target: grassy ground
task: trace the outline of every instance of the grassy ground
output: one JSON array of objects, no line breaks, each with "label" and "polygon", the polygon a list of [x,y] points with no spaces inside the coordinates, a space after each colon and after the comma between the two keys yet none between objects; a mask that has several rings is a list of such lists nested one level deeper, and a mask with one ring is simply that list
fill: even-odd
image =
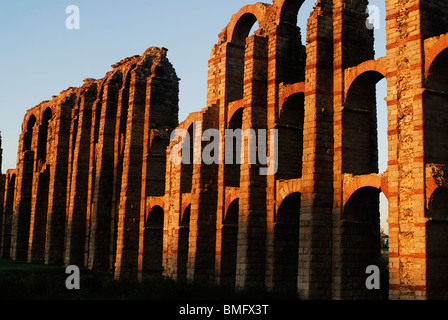
[{"label": "grassy ground", "polygon": [[285,299],[297,299],[294,292],[268,292],[261,289],[236,292],[230,287],[220,287],[214,284],[194,283],[183,281],[176,282],[170,279],[162,278],[142,281],[141,283],[132,281],[117,281],[109,274],[99,274],[86,269],[80,269],[80,290],[68,290],[64,284],[69,274],[65,273],[65,267],[30,264],[8,260],[0,260],[0,300],[144,300],[187,300],[266,299],[272,300]]}]

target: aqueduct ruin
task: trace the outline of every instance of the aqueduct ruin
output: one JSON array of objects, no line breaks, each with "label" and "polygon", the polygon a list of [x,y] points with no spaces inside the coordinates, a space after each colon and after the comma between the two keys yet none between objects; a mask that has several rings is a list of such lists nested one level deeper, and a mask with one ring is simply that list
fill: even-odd
[{"label": "aqueduct ruin", "polygon": [[[301,31],[297,24],[297,14],[304,0],[276,0],[271,4],[258,3],[244,7],[235,14],[220,34],[210,56],[206,107],[178,123],[178,78],[164,48],[149,48],[144,54],[121,60],[102,80],[87,79],[81,88],[71,88],[27,111],[22,126],[18,149],[17,167],[2,175],[1,210],[1,257],[33,262],[84,266],[96,270],[113,272],[116,278],[140,278],[163,275],[168,277],[230,284],[237,287],[293,288],[305,299],[359,299],[381,298],[382,292],[365,288],[366,266],[378,264],[380,257],[379,194],[384,192],[389,204],[389,285],[386,289],[390,299],[435,299],[448,297],[448,187],[446,166],[448,159],[448,2],[441,0],[386,0],[387,56],[374,59],[373,31],[366,26],[368,0],[318,0],[308,20],[305,45],[301,43]],[[225,137],[225,129],[278,129],[278,171],[265,177],[259,174],[260,164],[242,163],[172,163],[170,154],[179,141],[171,141],[172,130],[181,129],[191,133],[196,122],[201,122],[201,131],[215,127]],[[388,168],[379,173],[375,85],[380,79],[387,79]],[[209,143],[195,138],[188,148],[202,150]],[[252,36],[248,32],[257,21],[259,27]]]}]

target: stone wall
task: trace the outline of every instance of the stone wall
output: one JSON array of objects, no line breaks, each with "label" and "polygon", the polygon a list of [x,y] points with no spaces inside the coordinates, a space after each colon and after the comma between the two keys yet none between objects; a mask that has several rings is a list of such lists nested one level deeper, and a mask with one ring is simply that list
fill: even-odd
[{"label": "stone wall", "polygon": [[[178,124],[178,80],[164,48],[149,48],[144,54],[120,61],[102,80],[86,79],[82,88],[72,88],[26,112],[20,135],[17,168],[6,172],[0,191],[2,204],[1,257],[24,261],[83,266],[96,270],[112,272],[117,279],[159,276],[229,284],[238,288],[259,287],[296,290],[302,299],[378,299],[387,295],[392,299],[422,299],[447,298],[447,234],[448,187],[446,176],[448,131],[446,124],[448,23],[442,18],[448,14],[448,6],[441,0],[386,0],[387,55],[374,60],[373,33],[366,25],[368,0],[318,0],[309,17],[306,31],[297,27],[297,14],[303,0],[276,0],[271,4],[257,3],[239,9],[219,35],[210,55],[206,106]],[[386,195],[389,206],[389,283],[380,290],[368,290],[365,285],[367,266],[381,264],[379,212],[379,193]],[[378,173],[376,82],[387,79],[388,138],[388,169]],[[278,171],[265,175],[259,173],[270,163],[250,162],[246,152],[238,163],[232,144],[240,137],[244,151],[252,141],[258,150],[268,154],[276,148]],[[214,155],[219,160],[208,164],[199,156],[220,141]],[[269,134],[264,141],[247,135],[251,128],[258,136],[265,129]],[[219,135],[203,140],[209,129],[216,129]],[[248,33],[256,21],[260,26],[252,36]],[[307,44],[302,45],[300,34],[306,32]],[[234,129],[235,141],[226,130]]]}]

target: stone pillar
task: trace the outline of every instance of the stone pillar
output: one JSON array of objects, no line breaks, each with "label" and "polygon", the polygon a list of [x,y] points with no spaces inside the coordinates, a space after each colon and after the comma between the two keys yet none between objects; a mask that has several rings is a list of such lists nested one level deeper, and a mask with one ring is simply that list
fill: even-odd
[{"label": "stone pillar", "polygon": [[3,259],[10,259],[11,247],[12,230],[12,226],[14,203],[14,197],[16,181],[16,176],[15,171],[8,170],[6,175],[5,184],[5,197],[3,213],[2,228],[2,234],[0,252],[0,257]]},{"label": "stone pillar", "polygon": [[50,264],[63,264],[66,216],[68,164],[69,145],[71,114],[78,96],[78,92],[74,90],[70,90],[58,97],[54,113],[50,125],[53,128],[51,140],[51,153],[47,155],[47,163],[50,165],[48,195],[47,232],[45,255],[45,263]]},{"label": "stone pillar", "polygon": [[144,237],[143,237],[146,219],[146,204],[147,194],[153,186],[147,183],[152,181],[148,177],[147,166],[143,164],[148,160],[148,145],[150,141],[152,130],[156,128],[165,129],[172,128],[177,124],[178,98],[178,79],[166,57],[167,50],[163,48],[150,48],[145,52],[140,62],[132,73],[129,95],[129,107],[127,119],[126,138],[124,148],[123,171],[120,198],[117,234],[117,244],[115,270],[115,278],[136,278],[139,274],[139,266],[143,268],[143,256],[139,258],[139,251],[143,254]]},{"label": "stone pillar", "polygon": [[[31,200],[35,151],[33,151],[33,145],[36,145],[37,141],[37,125],[32,124],[33,128],[28,128],[28,130],[21,135],[19,144],[18,163],[16,181],[16,187],[17,193],[15,196],[15,207],[13,210],[12,234],[11,241],[11,259],[16,260],[26,261],[28,252],[29,233],[31,214]],[[34,115],[30,116],[35,119]]]},{"label": "stone pillar", "polygon": [[49,179],[49,169],[45,165],[42,171],[36,172],[34,177],[31,206],[31,216],[28,255],[28,262],[35,263],[43,263],[45,256],[45,246],[47,226],[48,195]]},{"label": "stone pillar", "polygon": [[241,166],[239,211],[237,257],[236,286],[240,288],[259,286],[263,286],[265,279],[266,257],[266,176],[260,175],[260,167],[257,156],[251,165],[248,153],[249,142],[244,136],[244,132],[253,129],[256,136],[251,138],[252,146],[259,145],[252,140],[258,138],[258,129],[266,129],[266,109],[267,103],[266,99],[268,54],[268,42],[267,38],[254,35],[246,39],[246,47],[244,77],[244,107],[242,131],[242,147],[245,151],[244,159]]},{"label": "stone pillar", "polygon": [[98,88],[96,82],[87,87],[83,93],[78,118],[78,128],[75,136],[70,137],[75,142],[71,164],[72,170],[70,187],[68,191],[69,202],[67,218],[65,250],[64,261],[65,265],[73,265],[84,266],[84,260],[86,241],[87,219],[87,204],[89,171],[90,143],[90,135],[93,130],[92,125],[92,114],[93,104],[96,99]]},{"label": "stone pillar", "polygon": [[390,299],[424,299],[428,298],[427,260],[429,258],[427,250],[427,234],[428,220],[425,215],[426,205],[425,161],[432,157],[426,146],[432,141],[423,139],[431,129],[432,124],[424,121],[426,108],[435,108],[425,103],[422,93],[425,86],[424,77],[425,62],[423,40],[448,31],[447,20],[442,18],[447,11],[446,2],[433,0],[394,1],[386,0],[387,56],[389,57],[388,76],[389,158],[389,171],[397,173],[389,176],[389,241]]},{"label": "stone pillar", "polygon": [[91,130],[89,140],[89,154],[88,171],[87,194],[86,223],[86,227],[84,265],[88,267],[95,252],[91,250],[91,242],[94,224],[92,224],[93,208],[97,170],[96,164],[98,155],[97,148],[100,132],[101,117],[103,106],[103,98],[104,92],[108,78],[107,77],[99,81],[98,86],[97,96],[92,108],[92,113]]},{"label": "stone pillar", "polygon": [[93,199],[90,219],[89,260],[88,265],[90,269],[105,270],[110,270],[110,264],[111,219],[113,184],[114,173],[113,168],[114,163],[113,159],[114,149],[116,118],[119,93],[123,81],[122,76],[122,71],[118,69],[108,77],[103,89],[103,93],[101,113],[99,120],[99,124],[98,141],[95,146],[95,184],[93,188],[92,195]]},{"label": "stone pillar", "polygon": [[[333,256],[332,261],[333,269],[333,296],[338,299],[350,299],[377,298],[381,297],[381,292],[366,290],[364,277],[365,269],[371,264],[379,264],[380,248],[375,252],[375,256],[366,248],[364,243],[355,243],[348,249],[347,244],[355,241],[352,233],[360,232],[358,228],[344,213],[343,201],[343,177],[345,173],[357,175],[364,174],[378,173],[377,121],[376,116],[375,85],[374,81],[363,87],[365,91],[365,102],[361,105],[353,105],[348,96],[343,96],[346,90],[344,80],[344,70],[374,58],[373,41],[373,30],[367,29],[367,1],[361,0],[347,4],[343,1],[334,1],[333,12],[333,36],[334,40],[333,59],[334,69],[333,73],[334,139],[334,147],[333,186],[334,190],[333,209]],[[378,243],[379,243],[379,208],[371,208],[377,216],[370,219],[377,219],[378,223],[371,224],[369,232],[378,231]],[[362,220],[362,213],[358,212],[358,220]]]},{"label": "stone pillar", "polygon": [[[206,164],[202,158],[201,164],[194,164],[191,213],[190,222],[190,247],[188,269],[188,278],[201,281],[211,281],[215,279],[215,260],[216,238],[216,221],[218,170],[218,166],[216,163]],[[217,127],[218,111],[217,106],[215,105],[202,110],[200,131],[195,136],[195,146],[199,146],[196,150],[202,155],[202,152],[208,143],[202,141],[203,133],[208,129]]]},{"label": "stone pillar", "polygon": [[[305,48],[301,43],[300,28],[292,24],[287,23],[281,20],[273,32],[269,33],[268,64],[267,110],[267,130],[273,129],[278,131],[278,139],[282,138],[278,125],[280,116],[279,112],[280,106],[279,98],[282,85],[289,85],[304,81],[305,63]],[[274,280],[274,244],[275,240],[274,237],[275,217],[277,208],[276,189],[276,182],[279,179],[278,170],[275,174],[267,176],[267,187],[266,191],[267,211],[267,224],[266,255],[267,259],[266,268],[266,286],[272,289],[275,285]],[[271,148],[276,147],[270,144],[270,139],[268,139],[268,147],[267,154],[271,154]],[[286,161],[301,163],[302,159],[286,159]],[[278,161],[283,155],[277,145],[278,152],[277,157]],[[300,209],[296,214],[300,216]],[[288,144],[292,143],[288,140]]]},{"label": "stone pillar", "polygon": [[[167,149],[166,160],[165,203],[164,226],[164,235],[165,239],[163,245],[163,275],[175,279],[179,279],[179,254],[181,253],[179,249],[179,238],[180,234],[184,228],[181,224],[182,220],[180,186],[181,164],[176,164],[171,161],[171,154],[177,147],[178,141],[171,141]],[[186,276],[184,274],[180,276]]]},{"label": "stone pillar", "polygon": [[302,180],[303,190],[301,202],[300,242],[299,260],[298,291],[300,296],[309,299],[323,299],[331,297],[331,211],[333,202],[332,173],[333,155],[333,43],[332,1],[319,1],[310,16],[307,28],[307,56],[305,72],[305,108],[303,142],[303,157]]},{"label": "stone pillar", "polygon": [[[170,137],[171,133],[178,124],[178,98],[179,88],[178,79],[174,70],[166,71],[165,76],[152,76],[148,79],[144,121],[143,138],[142,179],[141,196],[138,269],[140,280],[147,274],[152,272],[151,264],[153,266],[150,256],[148,244],[151,225],[147,225],[147,216],[149,209],[147,203],[147,197],[160,197],[163,201],[164,205],[163,220],[164,226],[170,226],[169,201],[165,201],[165,191],[169,184],[168,172],[171,166],[171,161],[169,156],[167,156],[167,149],[170,143]],[[168,230],[164,228],[163,235],[162,262],[161,268],[163,272],[167,271],[163,265],[167,259],[163,258],[169,244],[171,245],[170,237],[165,236]]]},{"label": "stone pillar", "polygon": [[[229,128],[229,111],[234,105],[242,106],[242,102],[244,74],[244,53],[245,49],[244,45],[230,42],[224,42],[216,45],[213,49],[210,57],[209,64],[207,99],[208,105],[216,104],[219,120],[215,127],[219,130],[221,137],[221,145],[223,146],[220,151],[221,158],[225,160],[225,138],[226,140],[225,130]],[[216,213],[216,237],[215,241],[216,245],[215,253],[215,274],[217,283],[221,281],[222,236],[222,231],[224,220],[226,215],[225,208],[225,201],[227,192],[229,185],[226,184],[227,178],[227,170],[230,167],[223,162],[217,166],[216,174],[217,178],[217,196],[216,200],[217,204],[215,209]]]},{"label": "stone pillar", "polygon": [[141,195],[141,182],[143,155],[143,144],[146,92],[146,79],[139,69],[137,68],[131,79],[129,106],[123,164],[123,173],[120,198],[119,215],[118,219],[117,250],[115,269],[115,278],[136,278],[138,273],[138,253]]}]

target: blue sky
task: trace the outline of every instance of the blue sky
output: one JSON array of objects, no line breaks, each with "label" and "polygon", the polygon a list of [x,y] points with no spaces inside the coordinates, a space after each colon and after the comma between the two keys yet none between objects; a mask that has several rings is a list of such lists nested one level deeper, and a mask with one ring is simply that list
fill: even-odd
[{"label": "blue sky", "polygon": [[[127,57],[141,54],[150,46],[169,48],[168,56],[181,80],[180,85],[179,121],[183,121],[189,113],[205,108],[208,61],[212,47],[218,41],[218,35],[236,12],[242,7],[257,2],[249,0],[130,0],[126,1],[110,0],[2,0],[0,4],[0,89],[0,129],[3,139],[3,159],[2,172],[16,167],[17,148],[23,117],[27,110],[68,88],[82,86],[84,78],[103,78],[113,64]],[[380,141],[387,141],[385,125],[385,81],[381,81],[378,88],[380,116]],[[80,10],[80,30],[67,30],[65,22],[68,16],[65,11],[68,5],[77,5]],[[306,0],[299,13],[298,22],[305,37],[306,21],[316,0]],[[380,29],[376,31],[376,56],[385,56],[384,16],[381,16]],[[369,4],[378,5],[384,13],[384,0],[371,0]],[[384,143],[379,154],[387,156]],[[380,166],[384,171],[387,160],[383,159]]]},{"label": "blue sky", "polygon": [[[2,171],[16,166],[17,146],[22,121],[26,110],[35,106],[68,88],[81,86],[84,78],[90,77],[100,79],[111,69],[111,65],[126,57],[141,54],[149,47],[153,46],[169,48],[168,56],[181,79],[180,98],[180,120],[184,119],[189,112],[197,111],[204,107],[206,102],[207,64],[213,44],[217,42],[218,35],[228,22],[232,14],[237,12],[239,8],[252,2],[237,0],[191,0],[187,1],[173,0],[156,1],[150,0],[131,0],[127,1],[107,0],[80,0],[58,1],[42,0],[36,1],[24,0],[20,1],[2,0],[0,4],[0,29],[1,49],[0,56],[0,105],[1,111],[0,123],[3,139],[4,158]],[[66,7],[73,4],[80,8],[80,30],[68,30],[64,24],[68,16],[65,12]]]}]

